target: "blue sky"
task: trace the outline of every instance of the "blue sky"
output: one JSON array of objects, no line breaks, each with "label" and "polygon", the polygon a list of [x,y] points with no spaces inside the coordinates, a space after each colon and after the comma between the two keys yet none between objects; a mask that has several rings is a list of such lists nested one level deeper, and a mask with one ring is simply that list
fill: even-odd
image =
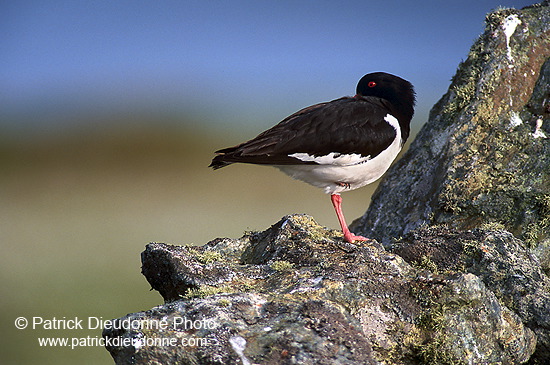
[{"label": "blue sky", "polygon": [[0,110],[0,124],[9,125],[13,115],[24,113],[26,118],[17,122],[47,128],[74,112],[90,113],[140,110],[201,114],[215,127],[223,128],[250,123],[268,127],[301,107],[354,93],[356,83],[363,74],[373,71],[386,71],[405,77],[417,87],[419,122],[424,122],[428,110],[446,90],[459,62],[466,58],[470,46],[484,28],[483,20],[486,13],[500,6],[520,8],[533,3],[529,1],[492,0],[442,1],[159,1],[122,0],[112,1],[21,1],[1,2],[0,9]]}]

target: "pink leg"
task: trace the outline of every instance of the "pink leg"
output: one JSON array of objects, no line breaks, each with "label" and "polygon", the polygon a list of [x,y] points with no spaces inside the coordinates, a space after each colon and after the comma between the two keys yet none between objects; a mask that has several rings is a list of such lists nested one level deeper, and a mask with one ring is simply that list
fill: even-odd
[{"label": "pink leg", "polygon": [[331,194],[331,200],[335,210],[342,230],[344,235],[345,240],[350,243],[352,243],[355,241],[366,241],[370,239],[361,236],[357,236],[351,233],[348,227],[343,214],[341,207],[342,197],[338,194]]}]

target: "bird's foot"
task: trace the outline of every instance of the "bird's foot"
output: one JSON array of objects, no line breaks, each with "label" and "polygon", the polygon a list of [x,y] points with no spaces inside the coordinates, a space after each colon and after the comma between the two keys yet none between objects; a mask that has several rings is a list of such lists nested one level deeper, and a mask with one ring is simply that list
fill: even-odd
[{"label": "bird's foot", "polygon": [[358,236],[351,233],[347,234],[344,234],[344,242],[336,242],[336,245],[341,249],[347,253],[352,253],[358,250],[362,245],[356,243],[361,242],[372,241],[372,240],[362,236]]},{"label": "bird's foot", "polygon": [[345,232],[344,234],[344,238],[347,242],[352,243],[356,242],[357,241],[368,241],[371,239],[361,236],[357,236],[350,232]]}]

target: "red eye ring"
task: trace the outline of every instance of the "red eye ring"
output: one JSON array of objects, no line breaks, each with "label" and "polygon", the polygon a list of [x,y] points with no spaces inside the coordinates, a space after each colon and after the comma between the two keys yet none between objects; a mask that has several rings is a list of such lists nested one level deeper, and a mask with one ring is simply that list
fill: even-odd
[{"label": "red eye ring", "polygon": [[372,81],[371,81],[367,83],[368,87],[372,88],[376,86],[377,85],[376,82]]}]

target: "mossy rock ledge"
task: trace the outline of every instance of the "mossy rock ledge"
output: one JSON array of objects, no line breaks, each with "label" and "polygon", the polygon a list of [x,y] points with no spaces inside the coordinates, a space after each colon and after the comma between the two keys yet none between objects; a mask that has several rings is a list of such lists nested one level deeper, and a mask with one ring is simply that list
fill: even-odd
[{"label": "mossy rock ledge", "polygon": [[356,244],[345,243],[340,232],[320,226],[309,215],[288,215],[265,231],[248,233],[237,239],[219,238],[200,246],[176,246],[163,243],[149,243],[142,255],[142,274],[164,299],[163,305],[114,320],[103,332],[107,349],[117,364],[244,364],[550,364],[550,125],[550,3],[546,1],[523,9],[500,9],[486,16],[487,29],[474,44],[468,59],[461,63],[448,91],[431,111],[429,119],[405,155],[392,167],[380,185],[366,214],[352,224],[352,230],[374,239]]},{"label": "mossy rock ledge", "polygon": [[[400,241],[396,247],[412,264],[373,241],[356,245],[344,242],[340,232],[321,227],[308,215],[290,215],[263,232],[249,233],[238,239],[216,239],[202,246],[177,246],[151,242],[142,254],[142,271],[153,288],[163,296],[165,304],[144,312],[130,314],[114,322],[120,324],[102,334],[109,339],[127,339],[126,346],[112,345],[107,347],[117,364],[352,364],[523,363],[530,359],[537,344],[536,334],[540,323],[535,319],[525,325],[517,311],[530,311],[538,294],[544,291],[543,273],[518,239],[506,231],[481,230],[461,232],[445,227],[419,230]],[[520,285],[532,295],[527,302],[517,302],[515,295],[527,295],[516,286]],[[517,261],[523,262],[522,271],[513,265]],[[437,249],[449,252],[439,259]],[[155,326],[163,320],[165,327]]]}]

